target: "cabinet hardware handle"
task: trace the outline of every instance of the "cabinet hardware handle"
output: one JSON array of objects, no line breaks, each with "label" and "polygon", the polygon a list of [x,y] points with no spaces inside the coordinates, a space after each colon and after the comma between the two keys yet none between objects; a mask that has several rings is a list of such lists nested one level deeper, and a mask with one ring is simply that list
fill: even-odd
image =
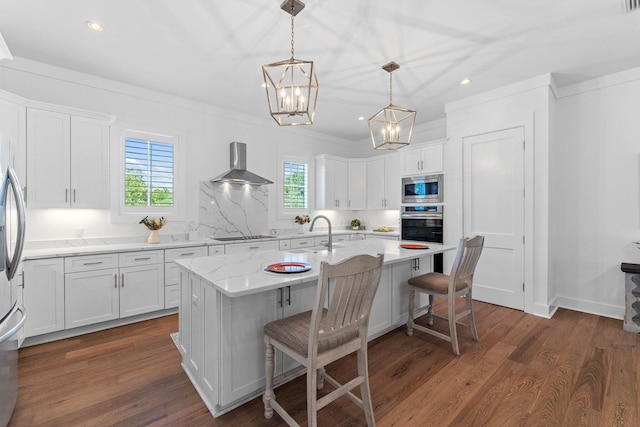
[{"label": "cabinet hardware handle", "polygon": [[420,169],[423,170],[424,168],[423,160],[421,160],[420,163]]},{"label": "cabinet hardware handle", "polygon": [[117,274],[118,273],[114,274],[114,288],[116,288],[117,290],[118,285]]},{"label": "cabinet hardware handle", "polygon": [[124,281],[125,274],[123,272],[121,275],[121,287],[124,288],[125,283],[125,279]]},{"label": "cabinet hardware handle", "polygon": [[261,248],[258,246],[252,246],[248,248],[251,250],[255,250]]},{"label": "cabinet hardware handle", "polygon": [[68,189],[65,189],[65,203],[69,202],[68,201]]},{"label": "cabinet hardware handle", "polygon": [[150,257],[137,257],[139,258],[134,258],[135,261],[149,260],[152,258]]},{"label": "cabinet hardware handle", "polygon": [[298,244],[304,245],[302,244],[306,244],[309,242],[307,241],[302,241]]},{"label": "cabinet hardware handle", "polygon": [[76,189],[73,189],[73,203],[77,202],[76,201]]},{"label": "cabinet hardware handle", "polygon": [[278,305],[279,307],[283,307],[283,289],[281,288],[279,289],[278,290]]},{"label": "cabinet hardware handle", "polygon": [[193,255],[196,253],[194,252],[190,252],[188,253],[182,253],[181,256],[188,256]]},{"label": "cabinet hardware handle", "polygon": [[417,169],[420,170],[421,169],[420,165],[420,161],[418,159],[417,164]]},{"label": "cabinet hardware handle", "polygon": [[104,263],[101,261],[97,261],[95,262],[86,262],[82,264],[86,266],[91,265],[98,265]]},{"label": "cabinet hardware handle", "polygon": [[286,302],[289,307],[291,304],[291,290],[290,286],[287,286],[287,297]]}]

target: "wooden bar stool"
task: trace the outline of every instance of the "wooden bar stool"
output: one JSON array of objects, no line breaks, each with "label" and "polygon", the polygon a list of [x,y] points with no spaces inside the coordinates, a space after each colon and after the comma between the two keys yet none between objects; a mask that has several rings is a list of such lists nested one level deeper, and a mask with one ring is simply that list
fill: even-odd
[{"label": "wooden bar stool", "polygon": [[[274,364],[274,346],[306,367],[307,377],[307,404],[308,426],[313,427],[317,425],[317,411],[344,394],[363,409],[368,427],[373,427],[375,423],[369,387],[367,360],[367,337],[370,310],[381,276],[383,256],[358,255],[335,264],[321,263],[315,305],[313,310],[268,323],[264,327],[264,338],[266,346],[266,389],[263,397],[265,418],[271,419],[274,409],[289,426],[299,426],[296,422],[276,400],[273,388]],[[342,386],[324,371],[325,365],[357,351],[357,376]],[[322,388],[323,379],[336,388],[328,394],[317,400],[317,390]],[[351,390],[360,385],[362,400],[353,394]],[[330,282],[332,287],[328,308],[324,308]]]},{"label": "wooden bar stool", "polygon": [[[483,247],[484,236],[475,236],[460,240],[456,257],[450,275],[433,272],[414,277],[408,280],[409,290],[409,315],[407,323],[407,335],[412,336],[414,329],[436,336],[452,343],[453,351],[456,356],[460,354],[457,336],[457,325],[468,327],[471,331],[474,341],[479,340],[473,316],[472,297],[472,285],[474,272]],[[450,333],[448,336],[432,329],[414,323],[413,317],[415,301],[415,292],[421,292],[429,295],[429,302],[427,320],[428,325],[433,325],[433,315],[448,320]],[[435,315],[433,311],[434,299],[435,295],[447,297],[448,317]],[[466,309],[457,315],[455,304],[457,299],[464,296],[466,300]],[[468,315],[468,325],[457,321]]]}]

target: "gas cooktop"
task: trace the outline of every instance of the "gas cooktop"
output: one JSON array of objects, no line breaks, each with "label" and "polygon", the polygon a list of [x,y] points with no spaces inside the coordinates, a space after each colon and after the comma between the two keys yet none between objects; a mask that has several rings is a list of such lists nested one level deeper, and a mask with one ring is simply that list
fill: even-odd
[{"label": "gas cooktop", "polygon": [[210,236],[210,238],[215,240],[222,241],[243,241],[248,240],[265,239],[274,238],[274,236],[268,235],[252,235],[250,236],[230,236],[220,237]]}]

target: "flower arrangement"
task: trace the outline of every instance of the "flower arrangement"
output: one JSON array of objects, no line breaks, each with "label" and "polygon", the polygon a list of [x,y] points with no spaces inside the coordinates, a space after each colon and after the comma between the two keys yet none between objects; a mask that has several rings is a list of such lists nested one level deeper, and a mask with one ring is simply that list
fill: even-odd
[{"label": "flower arrangement", "polygon": [[361,221],[359,219],[355,218],[350,221],[350,225],[352,228],[353,229],[359,229],[361,225]]},{"label": "flower arrangement", "polygon": [[163,217],[159,217],[161,218],[157,219],[153,217],[149,218],[147,215],[146,217],[142,219],[139,223],[139,224],[143,224],[147,229],[152,230],[160,230],[167,222],[167,220]]},{"label": "flower arrangement", "polygon": [[305,224],[310,222],[310,218],[309,215],[299,215],[294,218],[294,222],[297,224],[301,224],[299,225]]}]

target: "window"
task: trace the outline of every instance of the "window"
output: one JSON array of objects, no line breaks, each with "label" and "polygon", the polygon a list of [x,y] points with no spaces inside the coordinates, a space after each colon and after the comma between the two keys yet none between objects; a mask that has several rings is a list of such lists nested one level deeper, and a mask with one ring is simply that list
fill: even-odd
[{"label": "window", "polygon": [[125,137],[125,181],[124,202],[125,206],[173,207],[174,182],[173,175],[174,166],[173,144],[160,142],[151,140]]},{"label": "window", "polygon": [[308,207],[308,165],[305,163],[299,163],[284,161],[283,198],[283,208],[286,209],[306,210]]},{"label": "window", "polygon": [[170,220],[184,220],[185,213],[184,200],[184,150],[179,142],[181,138],[165,134],[136,131],[129,129],[120,129],[120,133],[114,133],[117,139],[112,146],[112,160],[118,165],[117,173],[112,174],[112,185],[111,222],[129,222],[141,215],[163,216]]}]

